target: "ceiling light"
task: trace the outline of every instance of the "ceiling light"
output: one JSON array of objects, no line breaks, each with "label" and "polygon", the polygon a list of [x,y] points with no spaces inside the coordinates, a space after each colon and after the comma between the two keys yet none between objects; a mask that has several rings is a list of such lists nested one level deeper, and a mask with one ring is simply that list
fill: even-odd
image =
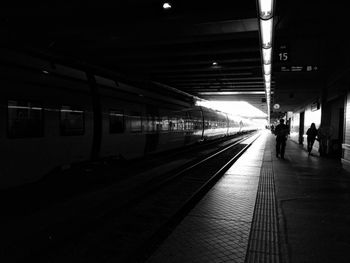
[{"label": "ceiling light", "polygon": [[265,48],[270,48],[272,45],[272,34],[273,18],[266,20],[260,20],[260,26],[262,43],[262,47]]},{"label": "ceiling light", "polygon": [[269,64],[271,63],[272,55],[272,47],[268,48],[267,49],[265,48],[262,49],[263,55],[263,63],[265,64]]},{"label": "ceiling light", "polygon": [[265,87],[267,107],[267,112],[268,122],[270,122],[270,113],[271,93],[272,95],[271,88],[271,73],[272,65],[271,67],[272,59],[272,53],[273,31],[273,16],[274,0],[257,0],[257,6],[259,15],[260,31],[260,40],[262,50],[263,68],[264,81]]},{"label": "ceiling light", "polygon": [[49,72],[45,70],[42,70],[42,73],[47,74],[49,74]]},{"label": "ceiling light", "polygon": [[172,6],[171,5],[169,2],[165,2],[164,4],[163,2],[163,9],[168,10],[169,8],[170,10]]},{"label": "ceiling light", "polygon": [[271,86],[270,82],[266,82],[265,84],[265,88],[266,90],[270,90]]},{"label": "ceiling light", "polygon": [[264,74],[265,83],[271,83],[271,74]]},{"label": "ceiling light", "polygon": [[218,64],[215,60],[213,63],[212,61],[212,66],[217,66]]},{"label": "ceiling light", "polygon": [[264,74],[267,75],[271,74],[271,64],[263,64],[263,66]]},{"label": "ceiling light", "polygon": [[260,18],[264,19],[268,19],[272,17],[273,13],[273,0],[260,0],[258,1],[259,5],[259,12]]}]

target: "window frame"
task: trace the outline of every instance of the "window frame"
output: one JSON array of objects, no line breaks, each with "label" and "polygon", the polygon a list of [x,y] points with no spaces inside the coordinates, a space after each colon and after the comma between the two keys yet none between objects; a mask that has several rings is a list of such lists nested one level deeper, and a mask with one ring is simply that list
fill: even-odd
[{"label": "window frame", "polygon": [[[133,133],[142,133],[143,129],[142,124],[142,116],[141,112],[132,112],[128,115],[130,124],[129,127],[130,125],[130,132]],[[135,117],[135,120],[137,116],[138,117],[140,122],[139,129],[136,129],[132,127],[132,122]]]},{"label": "window frame", "polygon": [[[79,109],[80,107],[71,106],[65,105],[61,105],[59,109],[59,130],[60,136],[81,136],[85,135],[85,128],[86,124],[85,117],[85,110]],[[64,128],[62,125],[63,120],[62,117],[62,110],[64,110],[63,107],[68,107],[70,108],[65,110],[71,110],[72,112],[77,111],[81,112],[82,114],[82,127],[83,125],[82,131],[78,133],[74,132],[68,132],[63,130]]]},{"label": "window frame", "polygon": [[[120,134],[125,133],[125,117],[124,110],[120,109],[109,109],[108,111],[109,127],[109,133],[112,134]],[[122,122],[122,129],[120,131],[112,132],[111,129],[111,115],[112,117],[111,113],[112,111],[116,112],[120,114],[121,114],[122,118],[121,116]]]},{"label": "window frame", "polygon": [[[40,138],[45,137],[45,113],[43,104],[39,101],[22,99],[18,100],[12,99],[7,99],[6,114],[6,130],[7,138],[11,139],[32,138]],[[10,112],[9,103],[12,101],[18,103],[16,104],[25,104],[28,106],[21,106],[23,107],[34,108],[40,108],[41,115],[40,122],[40,126],[39,131],[40,129],[40,134],[36,135],[13,135],[13,132],[11,132],[10,127],[11,127],[10,122]],[[29,106],[27,105],[34,104],[34,106]],[[17,107],[22,107],[20,106],[20,105]]]}]

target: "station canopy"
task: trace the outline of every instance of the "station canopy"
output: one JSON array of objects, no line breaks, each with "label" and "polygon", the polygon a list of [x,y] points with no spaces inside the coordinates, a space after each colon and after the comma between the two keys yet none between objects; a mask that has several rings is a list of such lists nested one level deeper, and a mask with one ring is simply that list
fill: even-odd
[{"label": "station canopy", "polygon": [[[20,5],[14,2],[4,3],[1,9],[1,26],[2,36],[1,43],[14,49],[56,57],[69,61],[73,59],[118,72],[133,79],[149,81],[169,86],[207,100],[246,101],[267,114],[267,110],[262,63],[262,56],[257,5],[257,1],[216,0],[212,1],[186,0],[162,1],[157,0],[101,1],[31,1]],[[312,1],[276,0],[275,5],[271,84],[271,111],[274,104],[279,103],[279,111],[291,110],[303,101],[312,96],[319,87],[319,78],[322,65],[320,58],[322,40],[328,39],[324,32],[336,32],[331,26],[335,13],[321,11],[329,10],[327,5],[318,10]]]}]

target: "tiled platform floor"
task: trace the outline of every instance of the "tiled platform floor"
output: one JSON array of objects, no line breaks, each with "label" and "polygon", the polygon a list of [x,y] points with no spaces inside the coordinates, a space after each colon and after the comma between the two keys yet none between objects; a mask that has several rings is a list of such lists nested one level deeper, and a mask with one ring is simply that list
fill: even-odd
[{"label": "tiled platform floor", "polygon": [[[305,149],[294,142],[288,141],[286,149],[286,160],[277,159],[273,154],[272,159],[275,178],[276,195],[278,204],[279,225],[282,243],[281,251],[285,262],[294,263],[327,263],[332,262],[337,263],[350,262],[350,173],[343,170],[340,161],[318,156],[309,156]],[[270,146],[275,147],[273,136],[270,136]]]},{"label": "tiled platform floor", "polygon": [[262,164],[266,140],[266,136],[260,136],[248,150],[243,155],[226,173],[222,178],[190,213],[175,230],[147,262],[202,262],[244,262],[249,238],[250,228],[252,221],[259,179],[260,171]]},{"label": "tiled platform floor", "polygon": [[[275,137],[266,131],[229,170],[225,175],[189,214],[149,259],[148,263],[161,262],[285,262],[291,263],[308,262],[322,263],[327,262],[349,262],[350,240],[350,174],[342,169],[340,161],[314,156],[308,156],[306,151],[294,142],[288,141],[286,151],[285,160],[277,159],[274,153]],[[260,221],[266,224],[272,224],[270,235],[265,235],[265,239],[273,238],[273,243],[278,241],[280,253],[274,250],[270,254],[271,246],[267,246],[254,244],[254,239],[261,233],[253,231],[261,225],[256,219],[253,223],[254,206],[257,210],[255,215],[261,216],[259,205],[258,190],[260,194],[265,192],[269,194],[264,200],[271,202],[262,201],[261,205],[268,207],[267,211],[271,211],[270,222]],[[252,253],[257,247],[260,257]],[[265,172],[265,179],[259,183]],[[259,189],[266,184],[267,188]],[[277,225],[273,220],[279,220]],[[278,231],[278,237],[274,236]]]}]

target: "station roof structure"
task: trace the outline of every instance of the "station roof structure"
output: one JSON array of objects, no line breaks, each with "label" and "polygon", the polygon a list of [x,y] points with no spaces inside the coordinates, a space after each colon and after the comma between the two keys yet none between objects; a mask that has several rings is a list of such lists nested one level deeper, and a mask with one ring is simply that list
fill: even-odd
[{"label": "station roof structure", "polygon": [[[267,111],[262,68],[257,2],[253,0],[245,1],[220,0],[212,1],[186,0],[161,1],[157,0],[109,1],[43,1],[26,3],[19,6],[14,3],[5,4],[1,9],[1,20],[2,44],[9,47],[34,53],[58,56],[66,60],[74,59],[115,71],[137,80],[146,80],[169,86],[204,99],[217,100],[244,100],[263,111]],[[324,73],[329,76],[336,66],[342,66],[338,58],[345,54],[337,54],[337,44],[345,45],[346,39],[343,29],[346,18],[341,13],[342,8],[338,6],[327,6],[319,2],[307,1],[275,0],[273,62],[271,86],[272,97],[271,104],[280,104],[278,111],[292,110],[301,103],[313,97],[319,91],[325,80]],[[163,8],[166,1],[172,8]]]}]

